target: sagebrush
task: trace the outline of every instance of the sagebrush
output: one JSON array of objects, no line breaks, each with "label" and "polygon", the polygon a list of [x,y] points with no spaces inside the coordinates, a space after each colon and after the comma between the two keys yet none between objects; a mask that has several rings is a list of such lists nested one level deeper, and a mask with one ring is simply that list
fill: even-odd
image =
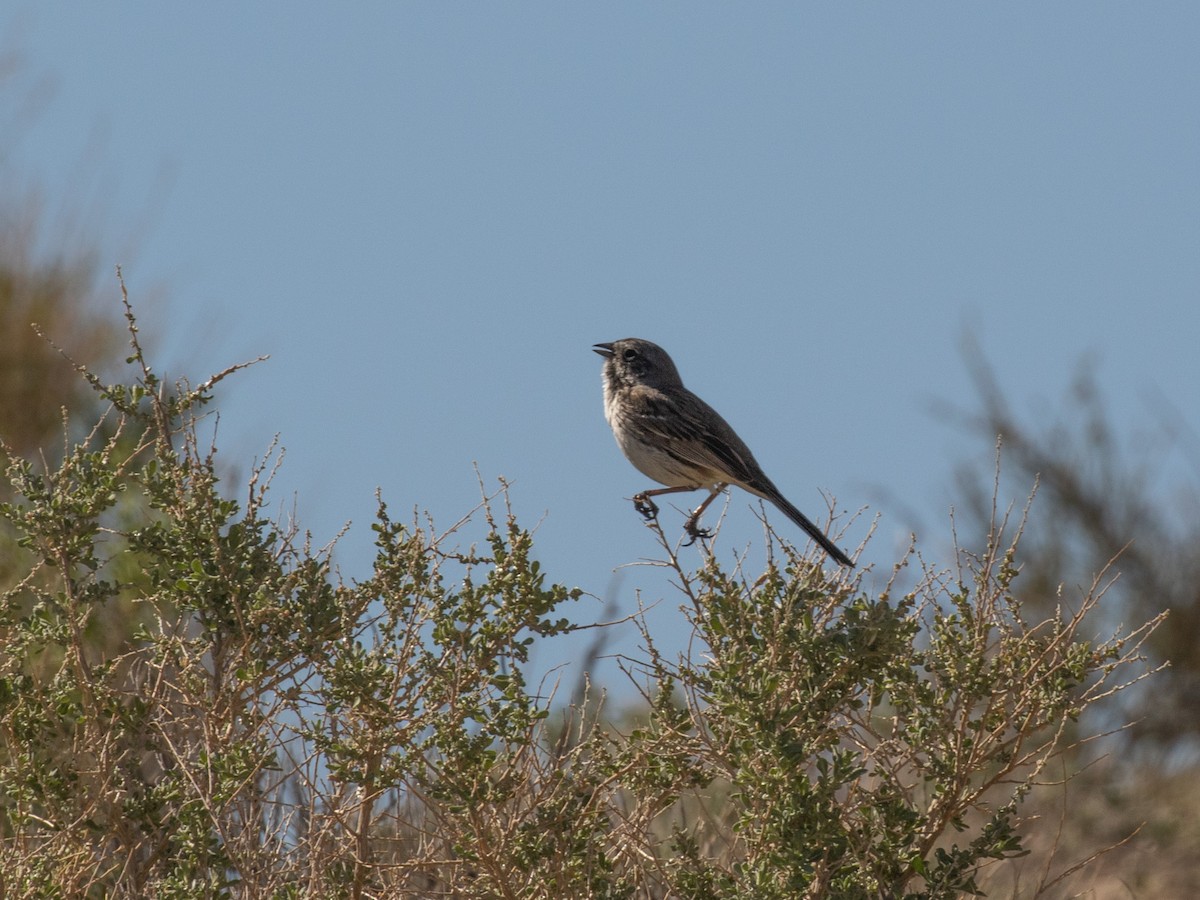
[{"label": "sagebrush", "polygon": [[[649,630],[629,674],[647,702],[633,713],[607,710],[593,689],[582,703],[559,705],[527,678],[529,649],[585,621],[584,592],[548,582],[532,542],[496,492],[475,513],[487,524],[484,545],[462,548],[456,532],[394,518],[379,501],[374,572],[362,582],[336,578],[329,554],[267,513],[272,463],[259,463],[239,495],[221,488],[224,469],[204,415],[224,372],[197,386],[161,383],[144,354],[127,304],[132,348],[128,384],[85,376],[109,408],[102,423],[49,462],[6,450],[10,500],[2,506],[4,551],[12,561],[0,621],[0,894],[6,897],[941,898],[976,893],[1022,849],[1022,802],[1047,776],[1047,765],[1094,736],[1079,726],[1081,711],[1146,674],[1138,651],[1156,620],[1108,638],[1090,633],[1103,578],[1047,620],[1028,621],[1020,599],[1019,526],[997,516],[989,545],[922,572],[914,588],[896,587],[918,557],[906,555],[884,588],[868,593],[865,575],[832,574],[772,535],[766,568],[751,575],[710,548],[692,570],[655,526],[665,593],[678,594],[694,631],[693,654],[676,660],[658,653]],[[1070,860],[1021,888],[1026,896],[1048,895]]]}]

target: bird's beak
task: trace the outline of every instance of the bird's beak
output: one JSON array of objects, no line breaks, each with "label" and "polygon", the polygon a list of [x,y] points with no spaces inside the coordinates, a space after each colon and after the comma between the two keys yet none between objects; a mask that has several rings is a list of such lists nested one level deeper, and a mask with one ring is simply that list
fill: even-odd
[{"label": "bird's beak", "polygon": [[593,345],[593,351],[607,359],[614,357],[613,347],[613,343],[600,343]]}]

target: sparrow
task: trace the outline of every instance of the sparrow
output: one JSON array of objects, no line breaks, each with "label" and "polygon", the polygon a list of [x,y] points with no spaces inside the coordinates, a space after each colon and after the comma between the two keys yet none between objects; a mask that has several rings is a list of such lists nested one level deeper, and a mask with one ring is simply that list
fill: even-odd
[{"label": "sparrow", "polygon": [[710,495],[689,515],[684,528],[693,541],[710,535],[698,526],[702,515],[714,498],[732,484],[773,503],[841,565],[853,568],[854,562],[824,535],[822,531],[782,495],[756,461],[746,444],[715,410],[685,387],[674,363],[664,349],[648,340],[628,338],[594,345],[594,351],[603,357],[603,389],[605,414],[620,449],[637,470],[665,487],[643,491],[633,497],[635,507],[648,521],[656,518],[658,509],[652,498],[671,493],[708,489]]}]

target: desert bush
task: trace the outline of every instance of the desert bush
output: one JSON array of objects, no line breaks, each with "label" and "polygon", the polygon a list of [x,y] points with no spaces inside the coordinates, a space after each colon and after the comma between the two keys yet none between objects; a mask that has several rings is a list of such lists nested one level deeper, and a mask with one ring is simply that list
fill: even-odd
[{"label": "desert bush", "polygon": [[[1157,620],[1110,637],[1090,633],[1104,578],[1044,620],[1029,621],[1020,598],[1019,534],[999,515],[986,548],[960,552],[952,568],[927,567],[916,589],[895,595],[895,573],[921,562],[908,554],[882,591],[869,593],[862,577],[829,572],[769,532],[766,568],[753,576],[709,546],[694,569],[655,525],[665,592],[677,591],[694,631],[693,652],[677,660],[659,653],[649,629],[630,675],[648,703],[627,728],[593,702],[552,715],[553,697],[529,679],[529,648],[574,628],[582,591],[550,582],[500,488],[474,512],[487,534],[481,545],[462,548],[457,527],[439,535],[429,523],[396,521],[381,498],[375,525],[376,559],[371,577],[352,583],[335,577],[330,552],[267,513],[275,455],[253,467],[240,499],[224,489],[207,406],[232,367],[196,385],[163,385],[146,358],[127,304],[131,343],[127,384],[85,378],[107,407],[103,423],[48,462],[9,452],[10,500],[0,507],[17,561],[0,613],[0,893],[7,897],[846,897],[950,897],[977,892],[994,869],[1022,852],[1022,803],[1063,750],[1091,737],[1076,726],[1081,711],[1147,674],[1139,650]],[[136,625],[118,642],[88,639],[114,604],[130,610]]]}]

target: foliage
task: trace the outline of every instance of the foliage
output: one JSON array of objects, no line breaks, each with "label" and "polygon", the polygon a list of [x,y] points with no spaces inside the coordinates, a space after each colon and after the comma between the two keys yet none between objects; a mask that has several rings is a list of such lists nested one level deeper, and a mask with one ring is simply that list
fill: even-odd
[{"label": "foliage", "polygon": [[[1169,757],[1184,748],[1193,759],[1200,744],[1200,644],[1194,639],[1200,628],[1200,489],[1196,431],[1164,397],[1152,396],[1144,407],[1155,419],[1139,423],[1116,422],[1092,366],[1082,365],[1060,411],[1039,414],[1035,421],[1019,414],[1000,387],[977,346],[965,353],[979,399],[978,410],[951,413],[961,425],[991,446],[1000,438],[1009,479],[1039,484],[1039,502],[1030,523],[1033,541],[1023,557],[1026,600],[1032,610],[1048,614],[1059,604],[1059,585],[1081,582],[1116,557],[1122,576],[1109,592],[1106,617],[1113,622],[1145,621],[1168,609],[1172,627],[1157,630],[1146,646],[1153,661],[1171,663],[1151,691],[1131,692],[1124,700],[1130,717],[1138,720],[1127,734],[1143,753]],[[957,495],[976,528],[987,531],[995,488],[993,473],[968,464],[959,472]]]},{"label": "foliage", "polygon": [[[64,428],[63,409],[77,414],[71,423],[88,429],[101,411],[99,401],[66,356],[95,366],[103,365],[121,347],[122,324],[97,303],[101,286],[112,272],[99,264],[101,254],[95,235],[98,230],[93,211],[54,212],[47,198],[53,193],[30,185],[12,159],[45,102],[44,85],[29,84],[22,59],[7,46],[0,49],[0,416],[6,445],[22,455],[50,451]],[[47,341],[32,339],[31,326],[52,337],[66,357]]]},{"label": "foliage", "polygon": [[[449,545],[457,534],[395,521],[380,501],[372,577],[352,584],[335,578],[329,556],[266,515],[271,467],[256,466],[240,502],[221,490],[216,447],[202,438],[214,389],[237,365],[198,385],[164,386],[145,359],[129,307],[130,383],[88,382],[107,406],[104,425],[69,444],[57,463],[10,453],[11,499],[0,510],[25,556],[0,610],[0,893],[7,897],[781,897],[951,897],[978,892],[989,871],[1022,852],[1021,802],[1077,734],[1079,712],[1144,674],[1138,651],[1155,623],[1101,640],[1088,627],[1105,587],[1099,581],[1067,611],[1030,622],[1020,599],[1016,539],[999,520],[989,545],[946,574],[930,570],[913,592],[870,594],[840,571],[832,576],[775,538],[766,570],[753,579],[709,550],[693,572],[658,531],[665,569],[686,602],[698,649],[694,658],[666,659],[647,630],[639,677],[648,705],[632,728],[603,727],[594,707],[570,713],[561,728],[549,720],[552,699],[527,680],[530,647],[572,628],[567,612],[583,592],[547,581],[531,539],[497,494],[482,501],[487,546],[464,551]],[[117,647],[90,642],[87,633],[115,603],[137,608],[139,628]]]},{"label": "foliage", "polygon": [[[1104,582],[1095,582],[1073,611],[1030,623],[1015,589],[1020,526],[1007,546],[1001,542],[1008,523],[1000,520],[983,555],[964,553],[953,577],[929,571],[915,590],[897,598],[889,588],[873,598],[837,574],[834,580],[784,545],[784,564],[771,566],[753,582],[724,572],[711,557],[701,571],[690,576],[671,555],[668,562],[693,606],[692,622],[706,649],[706,660],[671,664],[655,655],[654,670],[661,683],[681,685],[688,713],[675,732],[696,743],[692,758],[708,783],[727,783],[732,792],[725,814],[738,843],[707,865],[705,896],[945,898],[978,893],[987,864],[1023,854],[1021,805],[1050,763],[1078,739],[1071,727],[1085,707],[1128,685],[1120,680],[1156,623],[1107,641],[1090,641],[1086,629],[1104,592]],[[1037,892],[1049,891],[1054,879],[1046,877]]]}]

